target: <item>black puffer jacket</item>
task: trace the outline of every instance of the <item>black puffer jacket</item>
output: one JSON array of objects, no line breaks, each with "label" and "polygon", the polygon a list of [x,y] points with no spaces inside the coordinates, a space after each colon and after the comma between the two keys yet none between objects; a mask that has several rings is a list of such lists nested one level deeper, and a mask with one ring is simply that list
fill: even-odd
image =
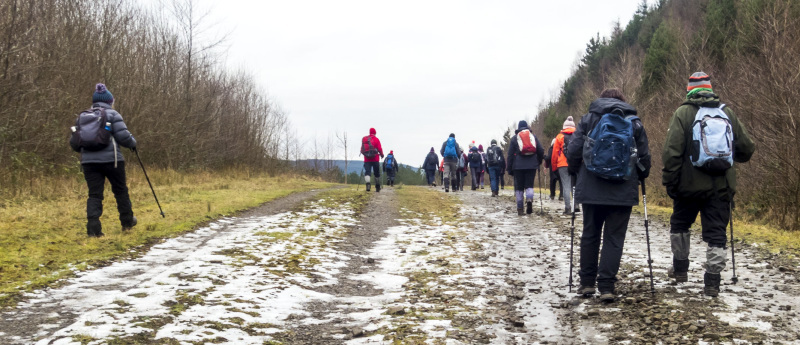
[{"label": "black puffer jacket", "polygon": [[81,153],[81,164],[96,163],[110,163],[115,161],[124,161],[124,157],[120,151],[120,146],[128,148],[135,148],[137,143],[133,136],[129,131],[121,115],[116,111],[107,103],[99,102],[93,104],[92,108],[104,108],[106,112],[108,120],[111,124],[112,134],[115,141],[99,151],[88,151],[78,147],[72,146],[73,150]]},{"label": "black puffer jacket", "polygon": [[[520,148],[518,142],[517,135],[515,134],[511,139],[508,152],[507,161],[507,170],[511,172],[515,170],[537,170],[543,161],[544,153],[544,149],[541,145],[539,139],[534,135],[536,150],[536,155],[522,155],[520,152]],[[521,131],[529,128],[526,121],[520,121],[518,126],[517,133]]]},{"label": "black puffer jacket", "polygon": [[426,170],[438,170],[439,162],[439,158],[437,154],[435,152],[431,151],[427,155],[423,165],[423,169]]},{"label": "black puffer jacket", "polygon": [[638,114],[636,109],[629,104],[613,98],[600,98],[592,102],[589,108],[589,113],[583,116],[575,131],[569,144],[567,155],[570,173],[578,175],[575,191],[575,203],[588,204],[625,206],[633,206],[638,204],[638,182],[648,177],[651,165],[651,159],[646,132],[640,120],[633,120],[634,136],[637,146],[639,161],[644,170],[636,169],[636,176],[627,181],[622,182],[608,181],[589,172],[583,164],[583,149],[586,136],[592,131],[604,114],[610,113],[617,109],[622,110],[625,116]]}]

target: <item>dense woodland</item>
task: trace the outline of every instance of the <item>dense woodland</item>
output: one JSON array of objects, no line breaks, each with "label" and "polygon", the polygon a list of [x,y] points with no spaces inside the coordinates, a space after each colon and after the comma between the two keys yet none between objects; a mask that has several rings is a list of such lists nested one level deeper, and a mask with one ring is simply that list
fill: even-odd
[{"label": "dense woodland", "polygon": [[223,39],[209,35],[216,29],[208,26],[205,15],[192,0],[166,1],[153,10],[146,10],[134,0],[0,0],[0,155],[0,192],[13,195],[16,188],[24,188],[28,180],[41,176],[76,173],[78,156],[70,151],[67,144],[70,127],[81,110],[91,106],[91,98],[95,82],[105,82],[116,99],[114,106],[121,114],[139,142],[140,152],[155,166],[174,169],[219,168],[246,164],[256,168],[279,169],[279,162],[297,158],[297,148],[287,144],[294,142],[286,114],[260,89],[248,74],[226,70],[221,57]]},{"label": "dense woodland", "polygon": [[[704,71],[711,76],[714,90],[724,102],[732,107],[756,143],[756,152],[751,161],[737,166],[739,184],[736,199],[738,216],[767,222],[787,229],[800,230],[800,156],[794,154],[800,151],[799,128],[800,110],[800,2],[793,0],[663,0],[654,4],[642,3],[630,23],[615,26],[611,37],[595,37],[589,40],[584,54],[556,95],[540,109],[534,121],[534,127],[547,143],[557,134],[567,116],[574,115],[578,119],[602,90],[611,87],[621,88],[631,104],[637,108],[648,133],[653,160],[653,170],[649,179],[650,191],[664,193],[661,184],[661,153],[669,120],[675,109],[684,101],[688,78],[694,71]],[[668,198],[658,198],[668,206]]]}]

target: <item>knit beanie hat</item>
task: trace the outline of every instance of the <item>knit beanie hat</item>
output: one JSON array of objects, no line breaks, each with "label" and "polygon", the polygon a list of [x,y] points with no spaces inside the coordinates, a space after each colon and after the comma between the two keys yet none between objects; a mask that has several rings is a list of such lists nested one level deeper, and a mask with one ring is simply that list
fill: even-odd
[{"label": "knit beanie hat", "polygon": [[483,148],[482,144],[478,146],[478,150],[479,152],[483,152],[484,149]]},{"label": "knit beanie hat", "polygon": [[529,129],[527,121],[523,120],[520,120],[518,124],[518,131],[521,131],[525,129]]},{"label": "knit beanie hat", "polygon": [[433,149],[435,148],[431,147],[430,152],[432,152],[432,153],[436,151]]},{"label": "knit beanie hat", "polygon": [[392,155],[393,155],[393,150],[390,150],[389,154]]},{"label": "knit beanie hat", "polygon": [[106,103],[110,105],[114,103],[114,98],[112,94],[103,83],[97,83],[96,86],[95,91],[92,97],[92,103],[102,102]]},{"label": "knit beanie hat", "polygon": [[568,116],[568,117],[563,124],[563,125],[562,129],[573,128],[575,128],[575,124],[572,116]]},{"label": "knit beanie hat", "polygon": [[492,139],[490,143],[492,145],[496,145],[497,143],[498,142],[494,139]]},{"label": "knit beanie hat", "polygon": [[448,136],[454,138],[455,138],[455,134],[453,133],[452,133]]},{"label": "knit beanie hat", "polygon": [[712,90],[712,86],[710,80],[710,76],[703,72],[695,72],[690,76],[687,88],[687,93],[699,88]]}]

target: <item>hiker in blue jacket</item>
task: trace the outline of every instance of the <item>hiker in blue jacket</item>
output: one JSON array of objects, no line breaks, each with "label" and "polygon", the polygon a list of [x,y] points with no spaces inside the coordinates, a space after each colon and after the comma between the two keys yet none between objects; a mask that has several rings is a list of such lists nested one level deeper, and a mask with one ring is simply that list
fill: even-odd
[{"label": "hiker in blue jacket", "polygon": [[651,161],[646,131],[638,118],[631,120],[633,135],[638,155],[638,163],[628,180],[615,181],[604,178],[588,170],[584,158],[584,144],[586,136],[592,133],[602,119],[612,113],[622,113],[626,118],[637,114],[636,109],[626,102],[624,95],[617,89],[606,89],[589,107],[589,113],[582,117],[569,143],[567,151],[568,169],[570,175],[577,175],[577,183],[575,189],[575,204],[583,204],[583,231],[580,243],[580,287],[578,293],[585,296],[595,295],[595,283],[601,294],[600,299],[606,303],[615,300],[615,286],[632,207],[639,204],[639,182],[649,176]]},{"label": "hiker in blue jacket", "polygon": [[100,219],[103,213],[103,196],[105,180],[109,181],[116,201],[119,219],[123,231],[129,230],[138,223],[134,215],[126,181],[125,166],[124,158],[120,150],[120,146],[132,149],[136,148],[137,142],[129,131],[120,114],[112,108],[115,98],[103,83],[98,83],[92,97],[92,109],[101,109],[106,115],[112,134],[112,142],[104,148],[97,151],[91,151],[84,149],[70,141],[71,147],[75,152],[80,152],[81,165],[88,188],[87,211],[87,221],[86,228],[88,237],[100,237],[104,236]]},{"label": "hiker in blue jacket", "polygon": [[388,186],[393,186],[395,181],[396,174],[399,168],[397,161],[393,154],[391,149],[390,152],[385,158],[383,162],[383,166],[382,167],[387,176],[387,182]]}]

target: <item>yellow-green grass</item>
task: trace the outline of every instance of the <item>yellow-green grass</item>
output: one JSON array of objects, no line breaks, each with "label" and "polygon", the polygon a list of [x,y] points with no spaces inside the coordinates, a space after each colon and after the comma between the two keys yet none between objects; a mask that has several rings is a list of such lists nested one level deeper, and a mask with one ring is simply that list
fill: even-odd
[{"label": "yellow-green grass", "polygon": [[429,220],[433,217],[441,218],[444,223],[456,222],[459,218],[459,211],[460,201],[452,194],[442,193],[429,187],[421,186],[405,186],[395,191],[398,196],[400,206],[413,213],[418,214],[425,220]]},{"label": "yellow-green grass", "polygon": [[86,186],[81,176],[52,178],[45,182],[37,181],[41,186],[33,193],[28,193],[4,200],[0,207],[0,306],[13,305],[22,292],[51,285],[59,279],[70,275],[73,271],[104,264],[110,259],[133,254],[132,248],[154,243],[159,239],[173,236],[193,229],[203,222],[253,207],[265,202],[297,192],[328,187],[332,184],[306,178],[274,177],[244,169],[215,172],[182,173],[171,170],[154,170],[149,173],[166,216],[162,219],[142,172],[128,167],[128,183],[134,211],[139,224],[128,232],[122,233],[113,195],[106,183],[104,214],[101,219],[105,238],[88,238],[85,231]]}]

